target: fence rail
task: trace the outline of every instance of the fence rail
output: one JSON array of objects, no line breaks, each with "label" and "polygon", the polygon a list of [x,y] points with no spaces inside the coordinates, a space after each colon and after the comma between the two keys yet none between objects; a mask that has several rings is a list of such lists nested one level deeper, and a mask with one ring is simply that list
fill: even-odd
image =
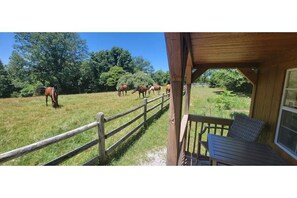
[{"label": "fence rail", "polygon": [[[44,164],[45,165],[57,165],[79,154],[96,145],[98,145],[99,151],[99,155],[85,163],[84,165],[91,165],[99,163],[104,164],[106,163],[107,156],[111,154],[117,147],[131,136],[136,132],[142,127],[146,127],[148,121],[158,114],[158,113],[162,112],[165,107],[169,106],[169,103],[165,105],[165,104],[169,99],[169,94],[165,94],[148,101],[145,97],[144,103],[129,110],[125,112],[112,116],[108,118],[104,118],[104,113],[100,112],[97,115],[97,119],[96,121],[80,127],[61,134],[44,140],[39,141],[35,143],[12,150],[5,153],[0,154],[0,164],[22,156],[32,152],[43,148],[61,141],[72,137],[82,133],[90,129],[97,127],[98,135],[98,139],[93,140],[51,161]],[[136,111],[142,108],[144,109],[143,113],[139,114],[128,122],[113,130],[106,134],[104,124],[122,117],[126,115]],[[133,129],[122,137],[109,148],[105,149],[105,140],[118,133],[142,117],[143,117],[144,121],[138,125]],[[158,107],[161,106],[160,110],[147,119],[147,113]],[[155,105],[149,109],[147,108],[148,104],[158,100],[161,99],[161,102]]]}]

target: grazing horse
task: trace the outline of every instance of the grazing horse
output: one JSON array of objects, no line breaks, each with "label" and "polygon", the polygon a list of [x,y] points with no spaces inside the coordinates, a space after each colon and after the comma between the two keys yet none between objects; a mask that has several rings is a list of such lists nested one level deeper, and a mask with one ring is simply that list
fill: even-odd
[{"label": "grazing horse", "polygon": [[139,86],[137,87],[136,87],[132,93],[133,95],[137,90],[139,93],[139,97],[140,99],[140,95],[142,92],[143,98],[146,96],[146,93],[148,89],[146,86]]},{"label": "grazing horse", "polygon": [[170,93],[168,94],[170,94],[171,85],[169,84],[167,84],[166,87],[166,94]]},{"label": "grazing horse", "polygon": [[122,93],[123,97],[125,95],[127,95],[128,86],[125,84],[123,84],[119,86],[118,89],[118,96],[121,96]]},{"label": "grazing horse", "polygon": [[48,96],[50,96],[52,101],[52,106],[55,108],[59,107],[58,101],[58,97],[57,88],[56,86],[52,87],[46,87],[45,89],[46,105],[47,107]]},{"label": "grazing horse", "polygon": [[156,85],[149,87],[149,91],[148,89],[149,95],[152,90],[155,95],[155,91],[159,92],[158,93],[159,96],[162,87],[159,85]]},{"label": "grazing horse", "polygon": [[37,90],[40,94],[44,94],[46,98],[46,106],[48,106],[48,96],[50,96],[52,101],[52,106],[55,108],[59,107],[58,101],[58,97],[57,88],[56,86],[52,87],[48,87],[42,86],[38,88],[36,88],[38,89],[34,92],[37,93]]}]

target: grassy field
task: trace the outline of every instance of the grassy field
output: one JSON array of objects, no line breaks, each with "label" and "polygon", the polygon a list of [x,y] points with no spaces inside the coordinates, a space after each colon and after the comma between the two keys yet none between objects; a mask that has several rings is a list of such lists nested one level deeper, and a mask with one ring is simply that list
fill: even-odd
[{"label": "grassy field", "polygon": [[[143,99],[139,99],[137,93],[133,94],[129,91],[128,96],[122,97],[118,97],[116,92],[72,95],[59,95],[60,108],[55,109],[50,106],[45,106],[45,97],[18,98],[0,99],[0,153],[24,146],[62,133],[89,123],[95,121],[97,112],[104,112],[106,118],[118,113],[123,112],[143,103]],[[153,152],[166,147],[167,142],[168,122],[168,110],[157,119],[150,125],[146,131],[142,130],[132,138],[136,141],[128,141],[129,145],[119,152],[110,163],[110,165],[140,165],[147,160],[147,153]],[[24,156],[3,164],[4,165],[39,165],[51,160],[87,142],[97,138],[97,131],[94,129],[77,136]],[[214,89],[197,87],[193,86],[192,91],[190,113],[215,116],[228,117],[235,111],[239,111],[248,112],[250,98],[246,97],[234,97],[231,110],[218,111],[210,98],[218,97]],[[78,165],[82,164],[98,154],[98,147],[95,146],[87,151],[62,164],[63,165]],[[116,120],[106,124],[106,132],[121,125],[142,112],[142,108],[139,111],[122,119]],[[106,144],[106,148],[112,145],[114,141],[142,121],[141,120],[109,140]],[[157,96],[152,95],[147,97],[149,100]]]}]

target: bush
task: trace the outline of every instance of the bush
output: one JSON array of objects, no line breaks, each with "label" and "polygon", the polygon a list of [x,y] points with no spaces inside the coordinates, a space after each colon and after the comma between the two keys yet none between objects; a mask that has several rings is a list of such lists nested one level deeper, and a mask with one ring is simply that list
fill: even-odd
[{"label": "bush", "polygon": [[215,103],[215,107],[220,111],[226,110],[230,110],[231,109],[234,102],[234,96],[236,96],[229,91],[224,91],[220,93],[220,95],[213,98],[208,98],[207,101]]},{"label": "bush", "polygon": [[224,69],[220,70],[217,70],[211,74],[211,76],[209,80],[209,84],[211,88],[218,87],[225,88],[230,91],[233,91],[239,93],[251,94],[252,90],[252,86],[245,78],[245,77],[240,74],[237,70],[233,69]]},{"label": "bush", "polygon": [[149,74],[146,74],[142,72],[138,72],[134,74],[131,74],[129,73],[123,76],[118,80],[117,87],[122,84],[127,84],[129,88],[129,89],[133,89],[140,85],[146,85],[144,86],[153,85],[155,84],[155,82],[151,77]]},{"label": "bush", "polygon": [[22,90],[21,89],[20,95],[23,97],[29,97],[33,96],[34,92],[35,94],[35,89],[36,87],[34,85],[28,84],[27,85],[26,84]]}]

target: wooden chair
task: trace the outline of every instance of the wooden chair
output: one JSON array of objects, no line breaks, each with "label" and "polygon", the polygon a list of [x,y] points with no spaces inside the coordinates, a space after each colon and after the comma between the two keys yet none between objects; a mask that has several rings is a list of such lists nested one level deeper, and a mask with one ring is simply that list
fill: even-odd
[{"label": "wooden chair", "polygon": [[[227,135],[229,137],[231,137],[250,142],[256,142],[257,139],[259,135],[263,129],[265,125],[263,121],[253,118],[247,116],[242,114],[235,114],[235,117]],[[207,141],[199,141],[200,144],[207,150],[208,150],[208,145]],[[201,139],[202,134],[203,134],[211,128],[215,128],[206,126],[202,131],[199,139]],[[203,156],[200,152],[199,150],[198,152],[198,156]]]}]

